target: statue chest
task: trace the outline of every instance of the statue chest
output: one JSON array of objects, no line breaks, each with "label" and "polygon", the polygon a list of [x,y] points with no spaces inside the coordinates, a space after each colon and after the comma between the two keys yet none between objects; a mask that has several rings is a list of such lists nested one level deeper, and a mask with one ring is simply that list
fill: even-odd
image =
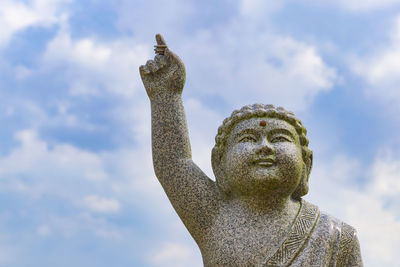
[{"label": "statue chest", "polygon": [[[271,215],[261,217],[253,215],[247,217],[245,212],[238,212],[233,209],[222,209],[212,225],[203,238],[199,245],[203,256],[203,261],[205,266],[286,266],[292,262],[307,243],[318,221],[319,215],[319,209],[314,205],[303,201],[298,213],[295,217],[289,213],[274,217]],[[306,263],[300,266],[326,266]],[[330,238],[316,237],[324,242]],[[322,246],[317,245],[313,247],[319,251]],[[325,233],[326,229],[332,227],[325,227],[322,232]]]},{"label": "statue chest", "polygon": [[260,266],[267,256],[274,252],[276,248],[286,236],[289,226],[272,220],[263,220],[260,218],[253,218],[250,220],[240,214],[225,213],[218,216],[210,230],[203,240],[202,245],[200,246],[202,253],[205,266]]}]

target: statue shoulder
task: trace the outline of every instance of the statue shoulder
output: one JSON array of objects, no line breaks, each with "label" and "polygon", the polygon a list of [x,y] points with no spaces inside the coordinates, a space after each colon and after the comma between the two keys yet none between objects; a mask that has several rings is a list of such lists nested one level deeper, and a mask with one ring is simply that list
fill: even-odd
[{"label": "statue shoulder", "polygon": [[345,222],[341,222],[341,228],[339,241],[338,248],[338,253],[337,262],[336,266],[362,266],[362,263],[359,243],[356,230],[351,226]]},{"label": "statue shoulder", "polygon": [[349,266],[363,266],[361,256],[359,243],[356,229],[350,225],[324,212],[321,211],[320,220],[325,222],[326,226],[332,230],[331,235],[336,236],[337,243],[336,243],[334,251],[336,251],[336,258],[336,267]]}]

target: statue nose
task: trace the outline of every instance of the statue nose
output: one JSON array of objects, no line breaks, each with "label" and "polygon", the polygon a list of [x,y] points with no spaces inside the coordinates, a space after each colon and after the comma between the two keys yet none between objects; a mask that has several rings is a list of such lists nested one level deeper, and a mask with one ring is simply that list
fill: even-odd
[{"label": "statue nose", "polygon": [[268,138],[263,138],[261,141],[260,146],[257,152],[260,154],[272,154],[274,153],[274,149],[272,145],[267,139]]}]

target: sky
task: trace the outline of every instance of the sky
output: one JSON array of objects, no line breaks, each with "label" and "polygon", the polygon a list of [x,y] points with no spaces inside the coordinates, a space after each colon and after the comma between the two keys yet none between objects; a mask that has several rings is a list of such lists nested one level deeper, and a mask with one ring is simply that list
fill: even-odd
[{"label": "sky", "polygon": [[295,112],[307,128],[314,159],[310,180],[310,192],[304,199],[318,205],[321,209],[357,228],[364,266],[400,266],[400,151],[400,0],[237,0],[185,0],[112,0],[0,0],[0,266],[21,267],[120,266],[202,266],[201,255],[196,245],[172,208],[153,172],[151,154],[150,104],[139,76],[138,67],[154,56],[155,33],[162,33],[171,50],[178,54],[185,63],[187,76],[183,97],[188,123],[194,161],[214,180],[211,165],[211,151],[218,126],[233,110],[252,103],[271,103]]}]

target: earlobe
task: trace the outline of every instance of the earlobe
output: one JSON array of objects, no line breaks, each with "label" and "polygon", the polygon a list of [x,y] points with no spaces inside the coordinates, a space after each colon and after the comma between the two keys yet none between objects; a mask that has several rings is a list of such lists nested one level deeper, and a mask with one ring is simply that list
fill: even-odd
[{"label": "earlobe", "polygon": [[310,149],[309,152],[309,153],[306,164],[307,174],[307,181],[308,183],[308,178],[310,174],[312,168],[313,162],[313,153]]},{"label": "earlobe", "polygon": [[307,149],[303,151],[303,171],[302,175],[301,180],[295,191],[293,192],[292,197],[295,199],[301,199],[301,197],[307,194],[309,190],[308,182],[309,180],[309,176],[312,168],[313,158],[313,154],[311,150]]},{"label": "earlobe", "polygon": [[307,155],[304,162],[305,162],[305,168],[302,180],[303,185],[304,189],[304,195],[308,193],[309,188],[308,184],[309,178],[311,172],[313,160],[313,153],[311,150],[307,150]]},{"label": "earlobe", "polygon": [[305,165],[304,176],[302,179],[302,186],[301,194],[302,196],[307,194],[309,190],[309,177],[311,172],[313,160],[313,152],[310,150],[308,150],[307,156],[305,160]]}]

